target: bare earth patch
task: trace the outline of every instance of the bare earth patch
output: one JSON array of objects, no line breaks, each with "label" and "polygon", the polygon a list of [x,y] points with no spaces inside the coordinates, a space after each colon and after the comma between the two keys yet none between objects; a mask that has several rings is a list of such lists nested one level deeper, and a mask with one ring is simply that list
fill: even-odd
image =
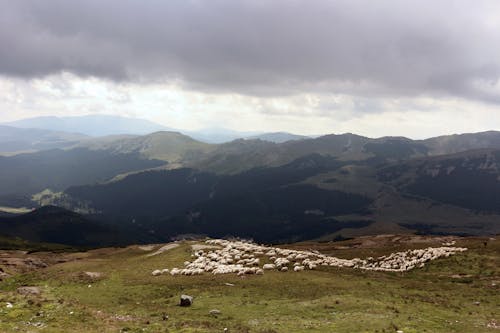
[{"label": "bare earth patch", "polygon": [[154,249],[156,245],[144,245],[136,247],[140,250],[145,251],[150,251],[154,250]]},{"label": "bare earth patch", "polygon": [[149,256],[154,256],[162,253],[175,248],[179,246],[179,244],[177,243],[170,243],[163,246],[153,253],[146,255]]}]

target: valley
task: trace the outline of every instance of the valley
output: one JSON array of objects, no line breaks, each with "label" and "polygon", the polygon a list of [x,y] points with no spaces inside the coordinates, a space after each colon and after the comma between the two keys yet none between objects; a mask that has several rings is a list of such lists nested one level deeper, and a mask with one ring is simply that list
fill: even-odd
[{"label": "valley", "polygon": [[[299,138],[279,143],[256,139],[240,139],[220,144],[204,143],[177,132],[159,132],[143,135],[124,135],[86,138],[75,146],[0,157],[0,206],[4,207],[3,220],[47,205],[58,206],[81,215],[85,219],[119,232],[121,245],[136,239],[146,242],[164,242],[183,234],[195,234],[213,237],[244,236],[263,242],[286,243],[315,239],[330,240],[382,233],[408,233],[470,235],[497,235],[500,231],[500,133],[492,131],[418,140],[396,137],[388,137],[373,139],[352,134],[328,135],[312,138]],[[41,237],[27,240],[55,242]],[[21,231],[9,235],[25,237]],[[103,246],[113,245],[104,241]]]}]

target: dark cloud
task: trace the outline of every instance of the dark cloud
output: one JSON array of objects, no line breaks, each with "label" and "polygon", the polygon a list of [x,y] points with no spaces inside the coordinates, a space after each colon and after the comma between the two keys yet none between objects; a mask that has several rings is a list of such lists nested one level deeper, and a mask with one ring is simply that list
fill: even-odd
[{"label": "dark cloud", "polygon": [[500,103],[499,80],[500,74],[500,5],[497,1],[423,0],[380,1],[338,0],[282,0],[272,1],[250,0],[205,1],[185,0],[106,0],[69,1],[65,0],[23,1],[0,0],[0,74],[29,78],[67,71],[83,76],[94,76],[119,81],[150,82],[174,80],[193,89],[272,95],[309,91],[323,91],[367,96],[374,95],[404,96],[427,95],[448,95]]}]

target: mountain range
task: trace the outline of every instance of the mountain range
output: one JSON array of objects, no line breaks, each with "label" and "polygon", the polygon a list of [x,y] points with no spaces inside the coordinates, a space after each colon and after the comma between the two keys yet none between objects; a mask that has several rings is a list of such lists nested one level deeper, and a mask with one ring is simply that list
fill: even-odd
[{"label": "mountain range", "polygon": [[[15,121],[2,123],[4,135],[8,138],[13,137],[17,138],[16,133],[10,133],[17,128],[33,130],[44,130],[53,136],[61,135],[61,132],[70,133],[77,133],[84,136],[97,137],[121,135],[143,135],[161,131],[167,131],[180,132],[201,142],[218,144],[241,138],[260,139],[279,143],[291,140],[303,139],[308,137],[284,132],[266,133],[255,131],[245,132],[237,131],[221,127],[210,127],[197,130],[183,130],[171,128],[148,120],[128,117],[108,115],[86,115],[84,116],[76,116],[64,117],[46,116],[23,119]],[[12,147],[7,150],[2,146],[2,137],[0,137],[0,152],[12,151]],[[82,137],[78,140],[74,137],[65,139],[64,141],[77,141],[85,139]],[[8,133],[6,126],[10,128]]]},{"label": "mountain range", "polygon": [[[424,140],[413,140],[402,137],[369,138],[353,134],[327,135],[311,138],[278,133],[270,134],[273,140],[260,137],[235,140],[219,144],[202,142],[176,131],[159,131],[143,135],[125,134],[96,137],[41,129],[31,130],[2,127],[0,138],[8,137],[25,143],[24,153],[0,156],[0,206],[35,208],[31,215],[48,205],[66,209],[59,215],[77,214],[83,220],[120,232],[122,242],[138,240],[162,241],[188,234],[207,235],[215,237],[232,236],[250,237],[263,242],[289,242],[309,239],[330,240],[379,233],[412,233],[492,235],[500,233],[500,132],[493,131],[436,137]],[[43,231],[43,225],[57,221],[55,212],[42,219],[40,237],[30,236],[30,240],[41,242],[53,241]],[[8,236],[28,237],[18,228],[12,228]],[[6,216],[1,220],[20,218],[24,215]],[[28,142],[47,142],[38,146],[29,146]]]}]

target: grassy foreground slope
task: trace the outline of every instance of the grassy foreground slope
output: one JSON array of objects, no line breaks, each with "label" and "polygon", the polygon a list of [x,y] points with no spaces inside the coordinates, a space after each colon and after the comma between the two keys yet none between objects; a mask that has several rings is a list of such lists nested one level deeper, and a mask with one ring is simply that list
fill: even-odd
[{"label": "grassy foreground slope", "polygon": [[[235,275],[172,276],[168,275],[152,276],[151,271],[158,268],[182,267],[182,263],[191,258],[191,243],[185,242],[178,247],[154,256],[147,256],[160,246],[96,250],[77,255],[79,259],[51,266],[45,269],[22,275],[16,275],[0,282],[0,332],[223,332],[226,327],[228,332],[378,332],[492,332],[499,321],[500,245],[498,240],[473,238],[458,239],[456,246],[464,246],[470,249],[461,254],[428,263],[424,268],[405,273],[368,272],[343,268],[322,268],[318,270],[298,272],[267,272],[262,276],[253,275],[242,278]],[[401,237],[368,237],[336,243],[302,243],[286,246],[304,249],[314,249],[340,257],[377,256],[404,249],[441,245],[442,239],[406,236],[405,242]],[[15,291],[19,286],[39,286],[41,295],[22,295]],[[181,293],[195,296],[193,307],[185,308],[177,307]],[[87,276],[82,272],[99,272],[103,276],[96,278]],[[221,310],[218,316],[208,314],[211,309]],[[6,307],[8,301],[13,307]]]}]

